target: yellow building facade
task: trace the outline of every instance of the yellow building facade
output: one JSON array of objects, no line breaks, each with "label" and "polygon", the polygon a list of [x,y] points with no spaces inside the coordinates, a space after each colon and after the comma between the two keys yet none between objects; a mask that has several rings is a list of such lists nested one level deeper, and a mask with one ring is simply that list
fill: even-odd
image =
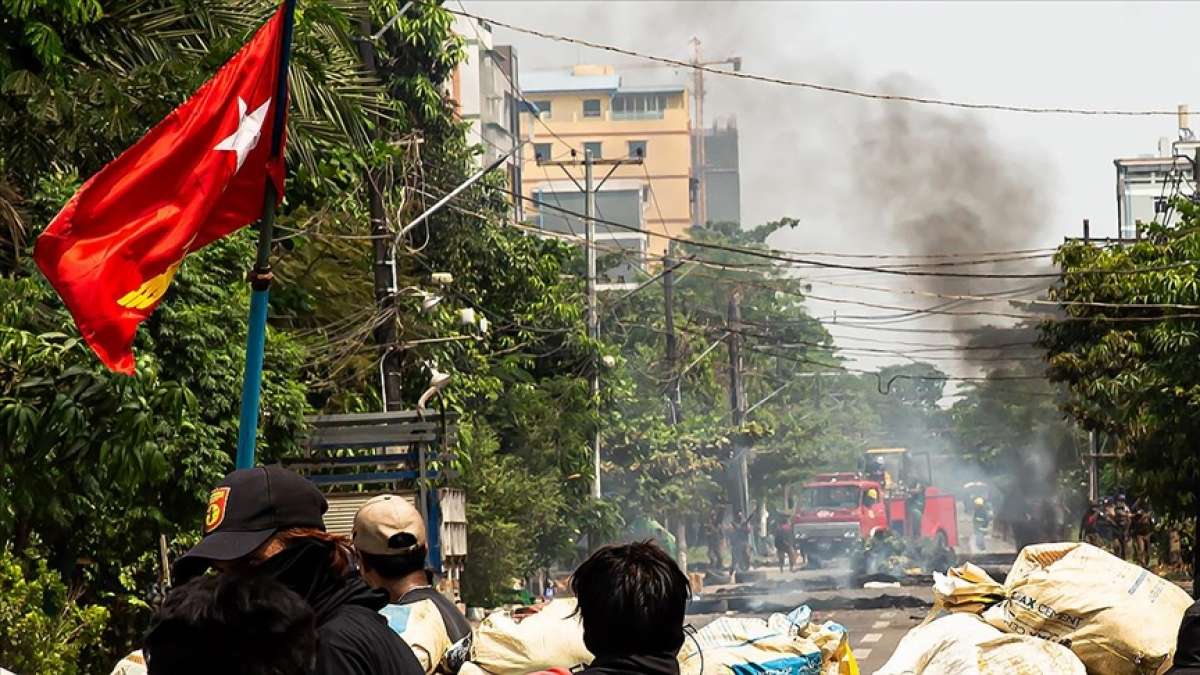
[{"label": "yellow building facade", "polygon": [[[668,239],[660,235],[681,236],[693,222],[692,132],[687,92],[682,84],[662,83],[628,83],[610,66],[579,65],[564,69],[521,73],[522,96],[537,110],[524,112],[520,127],[523,137],[532,140],[522,148],[522,193],[529,198],[582,213],[583,197],[573,180],[583,184],[584,168],[539,165],[539,160],[559,160],[582,159],[586,149],[597,159],[642,157],[643,165],[619,165],[597,193],[598,217],[630,226],[625,228],[597,226],[597,243],[602,246],[621,246],[630,261],[638,254],[645,263],[656,263],[667,251]],[[549,229],[577,234],[581,221],[565,222],[559,213],[526,201],[527,217]],[[594,171],[596,183],[609,173],[610,166],[597,166]],[[649,237],[630,231],[634,227],[650,232]]]}]

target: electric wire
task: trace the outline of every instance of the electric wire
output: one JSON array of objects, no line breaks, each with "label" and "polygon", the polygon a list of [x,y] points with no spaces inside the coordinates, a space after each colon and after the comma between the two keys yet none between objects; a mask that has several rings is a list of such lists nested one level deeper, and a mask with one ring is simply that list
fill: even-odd
[{"label": "electric wire", "polygon": [[1178,110],[1078,108],[1066,107],[1044,107],[990,103],[980,103],[955,100],[867,91],[803,81],[736,71],[730,71],[678,59],[649,54],[630,49],[520,26],[466,11],[443,8],[448,12],[488,23],[521,33],[544,39],[578,45],[630,57],[737,79],[768,83],[822,92],[883,101],[898,102],[965,109],[1040,114],[1140,117],[1149,116],[1177,116]]}]

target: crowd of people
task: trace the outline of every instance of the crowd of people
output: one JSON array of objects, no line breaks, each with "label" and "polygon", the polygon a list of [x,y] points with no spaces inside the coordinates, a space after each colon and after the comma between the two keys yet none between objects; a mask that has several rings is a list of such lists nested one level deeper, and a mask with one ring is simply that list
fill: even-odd
[{"label": "crowd of people", "polygon": [[1151,565],[1152,539],[1155,529],[1154,515],[1141,499],[1135,499],[1131,505],[1123,492],[1114,496],[1104,497],[1098,502],[1090,504],[1083,517],[1080,529],[1080,539],[1106,549],[1124,559],[1131,559],[1146,568]]},{"label": "crowd of people", "polygon": [[[469,635],[472,627],[457,606],[435,589],[425,562],[428,551],[425,524],[419,512],[404,498],[386,494],[371,499],[356,514],[350,539],[326,532],[323,521],[328,502],[310,481],[280,466],[236,470],[211,492],[201,541],[173,565],[176,583],[158,609],[140,650],[118,664],[115,674],[184,675],[218,673],[256,675],[419,675],[437,670],[439,657],[420,659],[404,638],[412,604],[429,600],[438,609],[433,615],[452,643]],[[600,548],[574,571],[571,582],[583,628],[583,641],[595,658],[583,673],[602,675],[633,673],[678,674],[676,654],[684,642],[684,612],[691,592],[688,578],[666,551],[650,541]]]}]

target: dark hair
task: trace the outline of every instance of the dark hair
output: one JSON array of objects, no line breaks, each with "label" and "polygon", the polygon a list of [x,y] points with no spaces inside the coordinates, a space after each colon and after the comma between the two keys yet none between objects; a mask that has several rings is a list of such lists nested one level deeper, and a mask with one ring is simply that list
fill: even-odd
[{"label": "dark hair", "polygon": [[332,570],[339,576],[344,575],[353,568],[353,555],[350,541],[347,537],[312,528],[287,528],[277,532],[273,537],[286,547],[299,540],[313,540],[331,544],[330,565]]},{"label": "dark hair", "polygon": [[690,587],[687,577],[665,551],[650,540],[600,548],[578,567],[571,579],[571,588],[577,598],[578,610],[583,622],[585,646],[596,656],[642,654],[668,651],[675,654],[684,642],[683,623]]},{"label": "dark hair", "polygon": [[270,578],[211,575],[196,578],[172,590],[157,613],[144,645],[149,675],[210,675],[214,673],[233,675],[298,675],[310,673],[315,668],[317,641],[315,617],[305,599]]},{"label": "dark hair", "polygon": [[394,579],[403,577],[414,572],[424,570],[427,556],[427,547],[423,545],[406,552],[392,555],[374,554],[359,551],[364,570],[368,570],[376,573],[385,578]]}]

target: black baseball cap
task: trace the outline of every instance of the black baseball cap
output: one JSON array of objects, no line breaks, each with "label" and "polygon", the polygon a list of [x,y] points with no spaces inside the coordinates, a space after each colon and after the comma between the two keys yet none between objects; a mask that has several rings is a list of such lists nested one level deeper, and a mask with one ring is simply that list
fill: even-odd
[{"label": "black baseball cap", "polygon": [[301,476],[279,465],[235,470],[210,492],[204,519],[202,540],[175,563],[176,575],[186,577],[202,572],[211,562],[236,560],[251,554],[278,531],[291,528],[311,528],[325,531],[323,516],[328,507],[327,501],[315,485]]}]

